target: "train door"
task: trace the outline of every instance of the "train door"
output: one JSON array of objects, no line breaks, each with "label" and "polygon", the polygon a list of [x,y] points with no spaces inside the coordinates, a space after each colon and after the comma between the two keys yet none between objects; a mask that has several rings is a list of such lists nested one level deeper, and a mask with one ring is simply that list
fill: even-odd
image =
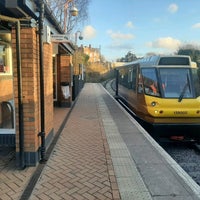
[{"label": "train door", "polygon": [[130,72],[131,87],[130,98],[131,100],[130,101],[132,105],[132,106],[135,110],[135,107],[137,103],[137,77],[138,69],[137,65],[133,65]]},{"label": "train door", "polygon": [[137,112],[138,113],[140,114],[145,112],[146,102],[145,103],[144,90],[144,80],[141,70],[141,69],[138,65],[137,72],[137,98],[136,102]]},{"label": "train door", "polygon": [[13,83],[12,59],[11,38],[11,33],[5,29],[5,31],[1,26],[0,31],[0,145],[12,146],[15,145],[15,132],[14,105]]}]

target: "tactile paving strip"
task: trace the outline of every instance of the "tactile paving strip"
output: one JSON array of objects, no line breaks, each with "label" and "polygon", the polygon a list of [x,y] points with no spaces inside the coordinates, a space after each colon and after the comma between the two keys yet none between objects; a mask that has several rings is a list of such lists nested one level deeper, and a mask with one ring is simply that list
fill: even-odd
[{"label": "tactile paving strip", "polygon": [[105,130],[106,135],[110,150],[113,164],[120,192],[121,198],[123,200],[130,200],[137,199],[146,200],[150,200],[152,199],[150,194],[143,181],[130,154],[126,145],[121,137],[121,136],[115,123],[104,101],[103,102],[103,98],[99,98],[99,110],[102,116],[102,120]]}]

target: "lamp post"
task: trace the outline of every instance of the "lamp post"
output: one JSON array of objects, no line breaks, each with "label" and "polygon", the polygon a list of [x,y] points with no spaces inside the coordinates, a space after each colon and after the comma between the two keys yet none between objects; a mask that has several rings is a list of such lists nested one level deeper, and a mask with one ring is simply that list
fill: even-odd
[{"label": "lamp post", "polygon": [[[74,0],[67,0],[65,4],[64,5],[64,33],[68,32],[67,31],[67,20],[68,12],[67,11],[69,6],[69,2],[70,3]],[[78,9],[76,8],[74,4],[73,5],[69,12],[70,12],[71,15],[75,17],[76,16],[78,15]]]},{"label": "lamp post", "polygon": [[[75,70],[74,68],[75,74],[77,74],[77,70],[79,75],[80,75],[80,70],[81,72],[80,68],[80,64],[78,67],[77,59],[77,55],[79,59],[79,54],[81,54],[76,52],[75,54],[74,58]],[[78,49],[77,42],[78,38],[80,39],[78,40],[83,40],[83,37],[81,31],[77,31],[75,34],[75,40],[76,50],[77,52],[77,49],[79,53],[81,51],[79,50]],[[79,33],[79,37],[78,36]]]}]

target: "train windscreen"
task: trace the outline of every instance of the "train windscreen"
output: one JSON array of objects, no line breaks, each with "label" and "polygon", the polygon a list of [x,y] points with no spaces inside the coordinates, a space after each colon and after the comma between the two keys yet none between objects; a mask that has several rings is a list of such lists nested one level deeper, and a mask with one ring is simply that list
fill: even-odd
[{"label": "train windscreen", "polygon": [[[191,77],[192,74],[190,69],[188,68],[160,68],[157,72],[156,68],[142,68],[142,73],[144,89],[145,94],[153,96],[168,98],[178,98],[179,101],[182,101],[183,98],[194,98],[200,93],[199,91],[197,95],[197,90],[198,92],[200,87],[199,84],[199,79],[195,79]],[[195,89],[194,87],[195,84]]]},{"label": "train windscreen", "polygon": [[191,77],[190,70],[186,68],[161,68],[159,71],[161,81],[161,85],[163,93],[163,96],[167,98],[178,98],[180,102],[183,98],[193,98],[194,96]]}]

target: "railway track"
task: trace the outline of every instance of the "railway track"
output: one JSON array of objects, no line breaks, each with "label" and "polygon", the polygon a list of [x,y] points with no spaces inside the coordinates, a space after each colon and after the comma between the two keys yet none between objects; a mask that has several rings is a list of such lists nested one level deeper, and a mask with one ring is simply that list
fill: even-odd
[{"label": "railway track", "polygon": [[[158,141],[157,141],[162,148],[182,167],[193,179],[196,183],[200,185],[200,145],[194,142],[173,141],[171,140],[160,140]],[[109,93],[113,96],[115,95],[115,82],[114,80],[105,81],[103,85]],[[119,102],[131,115],[132,116],[138,121],[138,120],[128,107],[122,102]]]},{"label": "railway track", "polygon": [[194,143],[182,142],[174,142],[168,141],[170,142],[163,142],[159,143],[168,154],[193,178],[193,180],[197,182],[196,183],[200,185],[200,150],[198,146]]}]

